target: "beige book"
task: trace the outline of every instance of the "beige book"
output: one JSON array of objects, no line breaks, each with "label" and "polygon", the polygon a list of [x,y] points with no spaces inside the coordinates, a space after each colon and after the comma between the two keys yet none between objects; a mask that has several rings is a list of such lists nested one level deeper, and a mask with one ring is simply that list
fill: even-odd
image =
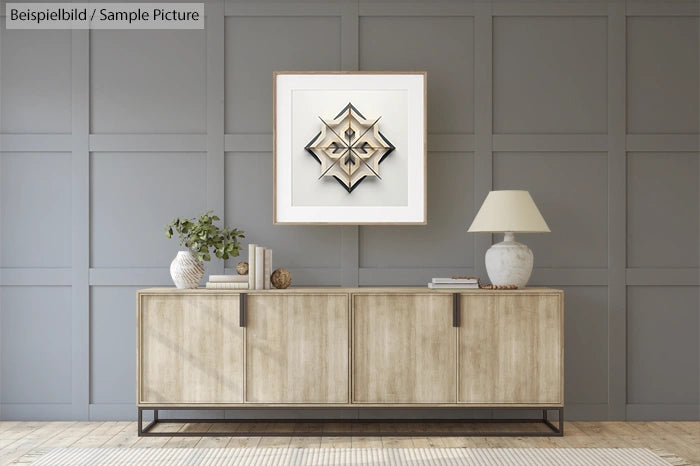
[{"label": "beige book", "polygon": [[232,282],[239,283],[244,283],[242,282],[248,283],[248,277],[245,275],[209,275],[209,282],[224,283],[228,283]]},{"label": "beige book", "polygon": [[256,255],[255,253],[257,245],[255,244],[249,244],[248,262],[249,266],[248,271],[248,277],[249,289],[254,290],[255,288],[255,264]]},{"label": "beige book", "polygon": [[271,289],[271,283],[270,279],[272,271],[272,250],[266,248],[264,252],[264,289]]},{"label": "beige book", "polygon": [[255,261],[256,265],[255,270],[255,289],[264,289],[264,254],[265,248],[261,246],[257,246],[255,249]]},{"label": "beige book", "polygon": [[206,282],[206,288],[211,289],[248,289],[249,287],[248,282]]}]

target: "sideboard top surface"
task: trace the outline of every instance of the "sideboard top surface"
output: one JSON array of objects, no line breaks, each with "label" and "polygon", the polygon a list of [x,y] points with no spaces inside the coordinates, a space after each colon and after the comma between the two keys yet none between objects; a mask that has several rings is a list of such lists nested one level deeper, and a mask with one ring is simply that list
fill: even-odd
[{"label": "sideboard top surface", "polygon": [[205,288],[187,289],[179,289],[172,287],[164,287],[143,289],[138,291],[139,294],[186,294],[237,295],[242,293],[251,294],[308,294],[313,293],[336,294],[404,294],[409,293],[414,294],[418,293],[433,294],[450,294],[454,293],[480,295],[521,295],[526,294],[543,295],[548,294],[563,295],[563,290],[547,288],[527,288],[515,290],[460,289],[445,289],[435,290],[424,287],[393,287],[358,287],[354,288],[332,287],[293,287],[281,290],[274,289],[270,290],[224,289],[209,289]]}]

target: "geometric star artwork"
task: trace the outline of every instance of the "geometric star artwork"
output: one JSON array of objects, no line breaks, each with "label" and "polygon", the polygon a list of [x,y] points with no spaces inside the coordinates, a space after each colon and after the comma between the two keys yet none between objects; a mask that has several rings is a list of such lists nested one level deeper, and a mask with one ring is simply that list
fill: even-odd
[{"label": "geometric star artwork", "polygon": [[318,116],[322,123],[321,130],[304,148],[321,164],[321,174],[318,178],[333,177],[350,193],[367,177],[375,177],[380,180],[379,165],[395,148],[384,135],[380,132],[378,123],[382,116],[372,120],[367,119],[349,102],[334,119],[327,121]]}]

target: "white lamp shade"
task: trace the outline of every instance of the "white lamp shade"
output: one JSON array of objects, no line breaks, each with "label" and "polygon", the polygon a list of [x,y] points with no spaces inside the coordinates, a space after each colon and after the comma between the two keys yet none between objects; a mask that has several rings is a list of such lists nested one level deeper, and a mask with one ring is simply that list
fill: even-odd
[{"label": "white lamp shade", "polygon": [[468,230],[470,232],[550,232],[549,228],[534,202],[528,191],[520,190],[503,190],[499,191],[491,191],[487,196]]}]

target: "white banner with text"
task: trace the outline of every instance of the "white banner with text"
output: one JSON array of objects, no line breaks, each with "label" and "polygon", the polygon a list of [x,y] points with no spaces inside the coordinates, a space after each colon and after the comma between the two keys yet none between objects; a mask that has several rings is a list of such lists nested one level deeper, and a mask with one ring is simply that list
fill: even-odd
[{"label": "white banner with text", "polygon": [[6,3],[6,29],[204,29],[204,3]]}]

